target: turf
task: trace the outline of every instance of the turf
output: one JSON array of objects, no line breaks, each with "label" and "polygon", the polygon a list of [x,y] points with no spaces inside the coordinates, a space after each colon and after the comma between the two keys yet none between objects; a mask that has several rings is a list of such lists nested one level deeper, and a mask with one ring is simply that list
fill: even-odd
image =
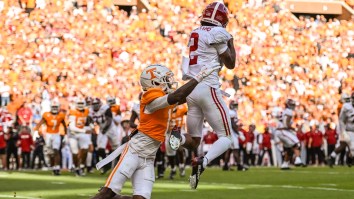
[{"label": "turf", "polygon": [[[306,168],[296,168],[289,171],[282,171],[277,168],[251,168],[248,172],[226,171],[222,171],[218,168],[208,168],[203,174],[197,190],[190,190],[187,177],[181,178],[178,176],[173,180],[164,179],[155,181],[152,197],[154,199],[252,199],[354,199],[354,168],[342,167],[335,167],[333,170],[326,167],[310,167]],[[103,185],[108,174],[104,176],[97,174],[93,174],[83,177],[74,177],[72,173],[64,172],[62,176],[56,177],[52,176],[50,172],[40,171],[34,172],[0,172],[0,198],[22,198],[33,199],[37,198],[60,199],[74,199],[89,198],[97,192],[98,188]],[[131,182],[127,182],[124,187],[123,194],[132,194]],[[191,174],[189,169],[186,174]]]}]

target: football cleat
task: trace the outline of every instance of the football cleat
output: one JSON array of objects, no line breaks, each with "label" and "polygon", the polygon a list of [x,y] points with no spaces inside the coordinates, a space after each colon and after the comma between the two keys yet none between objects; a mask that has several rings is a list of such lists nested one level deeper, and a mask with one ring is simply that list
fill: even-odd
[{"label": "football cleat", "polygon": [[106,187],[102,187],[99,191],[99,193],[98,193],[93,197],[90,199],[107,199],[112,198],[116,195],[110,188]]},{"label": "football cleat", "polygon": [[180,177],[185,177],[185,168],[183,167],[181,168],[179,168],[179,173]]},{"label": "football cleat", "polygon": [[347,157],[347,163],[348,167],[351,167],[353,164],[353,158],[348,156]]},{"label": "football cleat", "polygon": [[334,158],[330,156],[331,157],[328,157],[327,161],[330,168],[334,168],[333,167],[335,161],[335,158]]},{"label": "football cleat", "polygon": [[281,166],[281,170],[290,170],[290,168],[287,162],[283,162],[283,164]]},{"label": "football cleat", "polygon": [[300,157],[296,157],[295,160],[294,165],[298,167],[298,166],[302,166],[303,164]]},{"label": "football cleat", "polygon": [[249,169],[246,167],[241,165],[237,165],[237,170],[240,171],[246,171]]},{"label": "football cleat", "polygon": [[172,179],[170,180],[174,179],[174,177],[176,174],[176,168],[173,169],[172,168],[170,174],[169,179]]},{"label": "football cleat", "polygon": [[198,185],[199,179],[200,181],[200,176],[203,172],[206,169],[203,166],[203,161],[204,157],[197,157],[192,160],[192,173],[189,180],[190,181],[190,185],[191,189],[196,189]]},{"label": "football cleat", "polygon": [[180,147],[182,138],[180,133],[181,133],[180,129],[178,127],[174,127],[171,132],[170,135],[169,140],[169,144],[172,150],[176,150],[175,151]]},{"label": "football cleat", "polygon": [[53,169],[53,175],[56,176],[60,176],[60,170],[55,169],[54,171]]}]

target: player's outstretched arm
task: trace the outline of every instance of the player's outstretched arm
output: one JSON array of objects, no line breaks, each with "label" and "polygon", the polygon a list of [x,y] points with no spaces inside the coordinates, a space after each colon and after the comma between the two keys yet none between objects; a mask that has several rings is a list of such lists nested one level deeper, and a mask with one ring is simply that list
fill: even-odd
[{"label": "player's outstretched arm", "polygon": [[177,103],[185,101],[186,98],[193,90],[198,84],[200,82],[214,71],[219,69],[221,67],[216,67],[214,68],[205,68],[200,71],[195,77],[182,86],[172,93],[168,95],[167,100],[168,104],[172,105]]},{"label": "player's outstretched arm", "polygon": [[38,131],[41,126],[41,125],[45,123],[45,120],[42,118],[38,124],[34,127],[34,131]]},{"label": "player's outstretched arm", "polygon": [[137,124],[136,126],[135,121],[138,117],[137,113],[134,111],[132,111],[132,114],[129,121],[129,124],[131,128],[137,128]]},{"label": "player's outstretched arm", "polygon": [[234,47],[233,38],[232,38],[227,41],[228,49],[226,51],[219,55],[221,60],[225,65],[228,69],[233,69],[235,68],[236,58],[236,52]]}]

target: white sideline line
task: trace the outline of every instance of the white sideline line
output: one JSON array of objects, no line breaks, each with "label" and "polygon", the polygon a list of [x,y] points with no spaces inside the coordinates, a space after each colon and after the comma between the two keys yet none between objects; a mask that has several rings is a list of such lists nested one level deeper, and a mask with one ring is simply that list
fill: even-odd
[{"label": "white sideline line", "polygon": [[[295,189],[316,190],[331,191],[350,192],[354,192],[354,190],[352,189],[342,189],[330,187],[315,187],[311,186],[307,187],[306,186],[286,185],[279,185],[259,184],[239,184],[219,183],[202,183],[200,184],[201,186],[206,185],[217,185],[221,186],[225,189],[243,189],[262,188],[282,188]],[[338,186],[335,184],[323,184],[321,185],[334,186]],[[187,190],[182,190],[185,191]]]},{"label": "white sideline line", "polygon": [[44,199],[42,198],[28,197],[24,196],[12,195],[0,195],[0,198],[4,197],[9,198],[13,198],[28,199]]}]

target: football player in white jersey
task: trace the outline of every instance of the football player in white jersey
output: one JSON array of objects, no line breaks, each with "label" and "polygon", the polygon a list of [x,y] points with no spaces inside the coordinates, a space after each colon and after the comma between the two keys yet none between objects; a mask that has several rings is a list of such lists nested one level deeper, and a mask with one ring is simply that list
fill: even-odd
[{"label": "football player in white jersey", "polygon": [[233,154],[234,158],[237,163],[237,170],[240,171],[246,171],[247,169],[241,164],[240,155],[239,148],[240,150],[239,141],[239,137],[241,140],[245,140],[243,133],[239,133],[237,124],[239,120],[238,117],[237,111],[238,107],[238,102],[234,100],[231,100],[229,106],[230,110],[229,114],[230,114],[232,128],[232,132],[231,136],[232,142],[231,149],[227,150],[225,153],[225,157],[223,170],[228,170],[230,169],[228,164],[230,157],[231,153]]},{"label": "football player in white jersey", "polygon": [[[116,149],[119,145],[119,135],[115,123],[114,125],[113,116],[113,115],[110,108],[110,106],[106,104],[104,106],[99,98],[94,98],[92,102],[92,105],[90,111],[90,117],[94,120],[92,121],[98,125],[99,125],[99,132],[97,138],[97,148],[98,148],[97,152],[99,157],[105,158],[106,156],[105,150],[107,145],[107,142],[110,141],[110,143],[113,149]],[[107,166],[103,171],[103,173],[106,172]]]},{"label": "football player in white jersey", "polygon": [[290,99],[287,99],[285,104],[286,108],[282,114],[281,119],[278,124],[278,127],[275,132],[276,140],[279,140],[283,145],[285,153],[283,162],[281,166],[281,170],[286,170],[290,169],[289,166],[290,158],[291,158],[289,154],[292,149],[295,155],[295,160],[294,165],[297,166],[301,166],[302,162],[300,156],[300,142],[297,137],[295,133],[295,129],[292,127],[294,111],[296,105],[294,100]]},{"label": "football player in white jersey", "polygon": [[[195,149],[199,146],[202,135],[203,122],[204,117],[217,134],[219,138],[211,147],[207,154],[203,157],[197,157],[192,160],[193,169],[190,178],[190,185],[192,189],[196,189],[201,174],[209,163],[230,148],[231,144],[231,124],[228,107],[222,97],[222,91],[218,88],[220,87],[219,78],[219,71],[214,71],[212,74],[205,78],[187,98],[188,109],[187,120],[187,130],[188,134],[184,135],[178,134],[171,134],[170,140],[170,144],[172,148],[177,150],[180,144],[189,149]],[[233,42],[233,38],[225,29],[228,23],[228,10],[224,4],[219,2],[215,2],[208,5],[202,14],[200,27],[195,29],[191,32],[188,46],[190,51],[189,64],[189,71],[182,79],[187,79],[195,77],[203,68],[210,68],[219,67],[224,65],[231,70],[235,67],[236,54]]]},{"label": "football player in white jersey", "polygon": [[340,146],[338,147],[332,152],[328,161],[331,168],[333,167],[336,156],[348,147],[349,149],[347,158],[347,162],[348,166],[351,166],[352,162],[352,158],[354,151],[354,92],[352,92],[351,97],[351,101],[348,101],[344,103],[341,109],[339,117],[339,123],[337,131],[339,134]]}]

